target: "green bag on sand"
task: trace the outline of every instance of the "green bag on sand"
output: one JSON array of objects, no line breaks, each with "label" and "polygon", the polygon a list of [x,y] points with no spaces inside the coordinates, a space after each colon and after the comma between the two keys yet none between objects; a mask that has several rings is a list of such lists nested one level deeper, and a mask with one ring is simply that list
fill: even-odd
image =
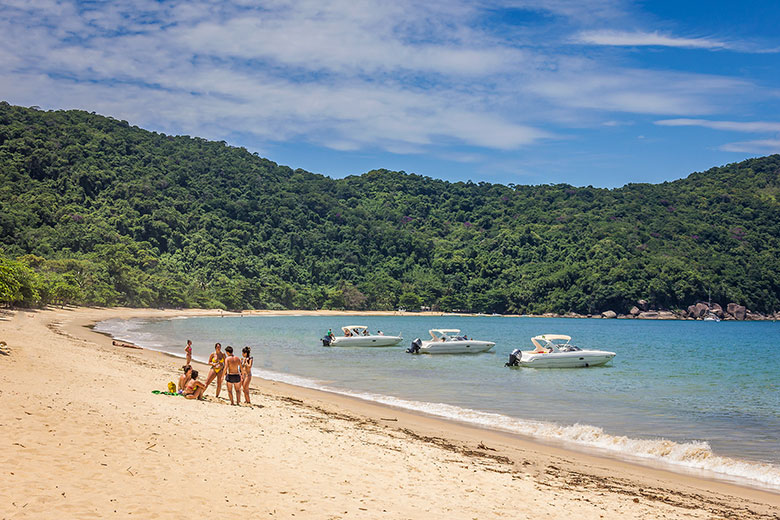
[{"label": "green bag on sand", "polygon": [[153,390],[152,392],[153,394],[162,395],[167,395],[176,396],[181,395],[176,392],[163,391],[157,390]]}]

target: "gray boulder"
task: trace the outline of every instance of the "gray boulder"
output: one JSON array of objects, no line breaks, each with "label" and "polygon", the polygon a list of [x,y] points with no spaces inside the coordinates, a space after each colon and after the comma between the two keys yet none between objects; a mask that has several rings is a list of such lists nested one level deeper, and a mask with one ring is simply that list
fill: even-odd
[{"label": "gray boulder", "polygon": [[648,303],[646,300],[642,299],[641,299],[637,301],[637,306],[643,311],[647,311],[648,309]]},{"label": "gray boulder", "polygon": [[641,311],[640,310],[637,306],[634,306],[630,309],[629,314],[633,316],[637,316],[639,315]]},{"label": "gray boulder", "polygon": [[613,319],[617,317],[617,313],[616,312],[611,310],[607,310],[601,314],[602,318],[609,319]]}]

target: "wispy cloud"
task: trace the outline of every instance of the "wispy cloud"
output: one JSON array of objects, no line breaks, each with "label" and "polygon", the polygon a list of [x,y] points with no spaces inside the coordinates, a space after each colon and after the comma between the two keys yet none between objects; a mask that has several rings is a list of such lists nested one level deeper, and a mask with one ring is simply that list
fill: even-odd
[{"label": "wispy cloud", "polygon": [[780,153],[780,139],[765,139],[763,140],[758,140],[738,142],[729,143],[721,146],[719,149],[729,152],[745,153],[761,155]]},{"label": "wispy cloud", "polygon": [[590,30],[578,33],[572,40],[578,43],[608,46],[655,46],[713,50],[733,48],[729,43],[709,38],[697,37],[693,38],[677,37],[656,32],[608,30]]},{"label": "wispy cloud", "polygon": [[719,121],[700,119],[677,118],[679,119],[671,119],[655,121],[655,125],[668,126],[693,126],[719,130],[750,133],[773,132],[780,132],[780,122],[756,121],[743,122],[735,121]]},{"label": "wispy cloud", "polygon": [[[617,23],[626,18],[625,0],[500,0],[496,2],[432,1],[281,0],[221,2],[198,0],[129,0],[119,3],[83,3],[72,0],[5,0],[0,21],[0,98],[19,104],[94,110],[158,130],[222,139],[231,134],[254,135],[261,147],[273,142],[300,141],[344,151],[380,149],[399,154],[452,151],[457,147],[472,147],[485,154],[521,149],[557,138],[596,120],[622,126],[624,115],[648,114],[658,117],[713,115],[729,100],[764,95],[752,82],[734,77],[662,70],[610,61],[586,45],[572,52],[569,38],[591,45],[656,45],[710,49],[727,48],[730,44],[719,38],[679,38],[653,33],[582,30],[587,26]],[[509,35],[486,27],[485,20],[502,10],[540,13],[547,34],[558,35],[538,43],[535,31],[517,23]],[[471,160],[479,155],[450,153],[454,160]],[[695,118],[663,121],[703,121]]]}]

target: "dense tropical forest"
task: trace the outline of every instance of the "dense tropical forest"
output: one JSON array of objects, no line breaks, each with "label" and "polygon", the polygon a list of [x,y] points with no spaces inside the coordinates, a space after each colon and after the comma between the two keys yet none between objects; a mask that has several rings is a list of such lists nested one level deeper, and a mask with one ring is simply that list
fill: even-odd
[{"label": "dense tropical forest", "polygon": [[780,154],[721,167],[663,184],[630,184],[618,189],[554,185],[522,186],[446,181],[382,169],[338,180],[279,165],[242,149],[203,139],[150,132],[121,121],[81,111],[45,111],[0,103],[0,303],[19,305],[65,304],[238,308],[365,309],[421,308],[505,313],[626,311],[641,297],[657,308],[682,308],[699,300],[740,303],[757,312],[780,310]]}]

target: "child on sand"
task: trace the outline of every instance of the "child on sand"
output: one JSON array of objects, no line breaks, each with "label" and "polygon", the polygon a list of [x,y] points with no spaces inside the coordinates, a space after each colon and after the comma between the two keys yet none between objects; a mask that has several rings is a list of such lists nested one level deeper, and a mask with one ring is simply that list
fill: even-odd
[{"label": "child on sand", "polygon": [[246,346],[242,349],[241,370],[241,387],[243,390],[246,404],[250,404],[249,385],[252,378],[252,374],[253,358],[250,354],[250,346]]},{"label": "child on sand", "polygon": [[188,399],[202,399],[204,393],[206,389],[206,385],[199,381],[197,381],[198,375],[199,375],[197,370],[191,370],[191,379],[185,388],[184,392],[184,396]]},{"label": "child on sand", "polygon": [[232,346],[227,346],[226,349],[227,356],[225,363],[227,374],[226,380],[229,397],[232,405],[234,404],[233,391],[235,391],[237,403],[240,405],[241,391],[241,377],[240,370],[241,360],[233,354],[233,350]]}]

